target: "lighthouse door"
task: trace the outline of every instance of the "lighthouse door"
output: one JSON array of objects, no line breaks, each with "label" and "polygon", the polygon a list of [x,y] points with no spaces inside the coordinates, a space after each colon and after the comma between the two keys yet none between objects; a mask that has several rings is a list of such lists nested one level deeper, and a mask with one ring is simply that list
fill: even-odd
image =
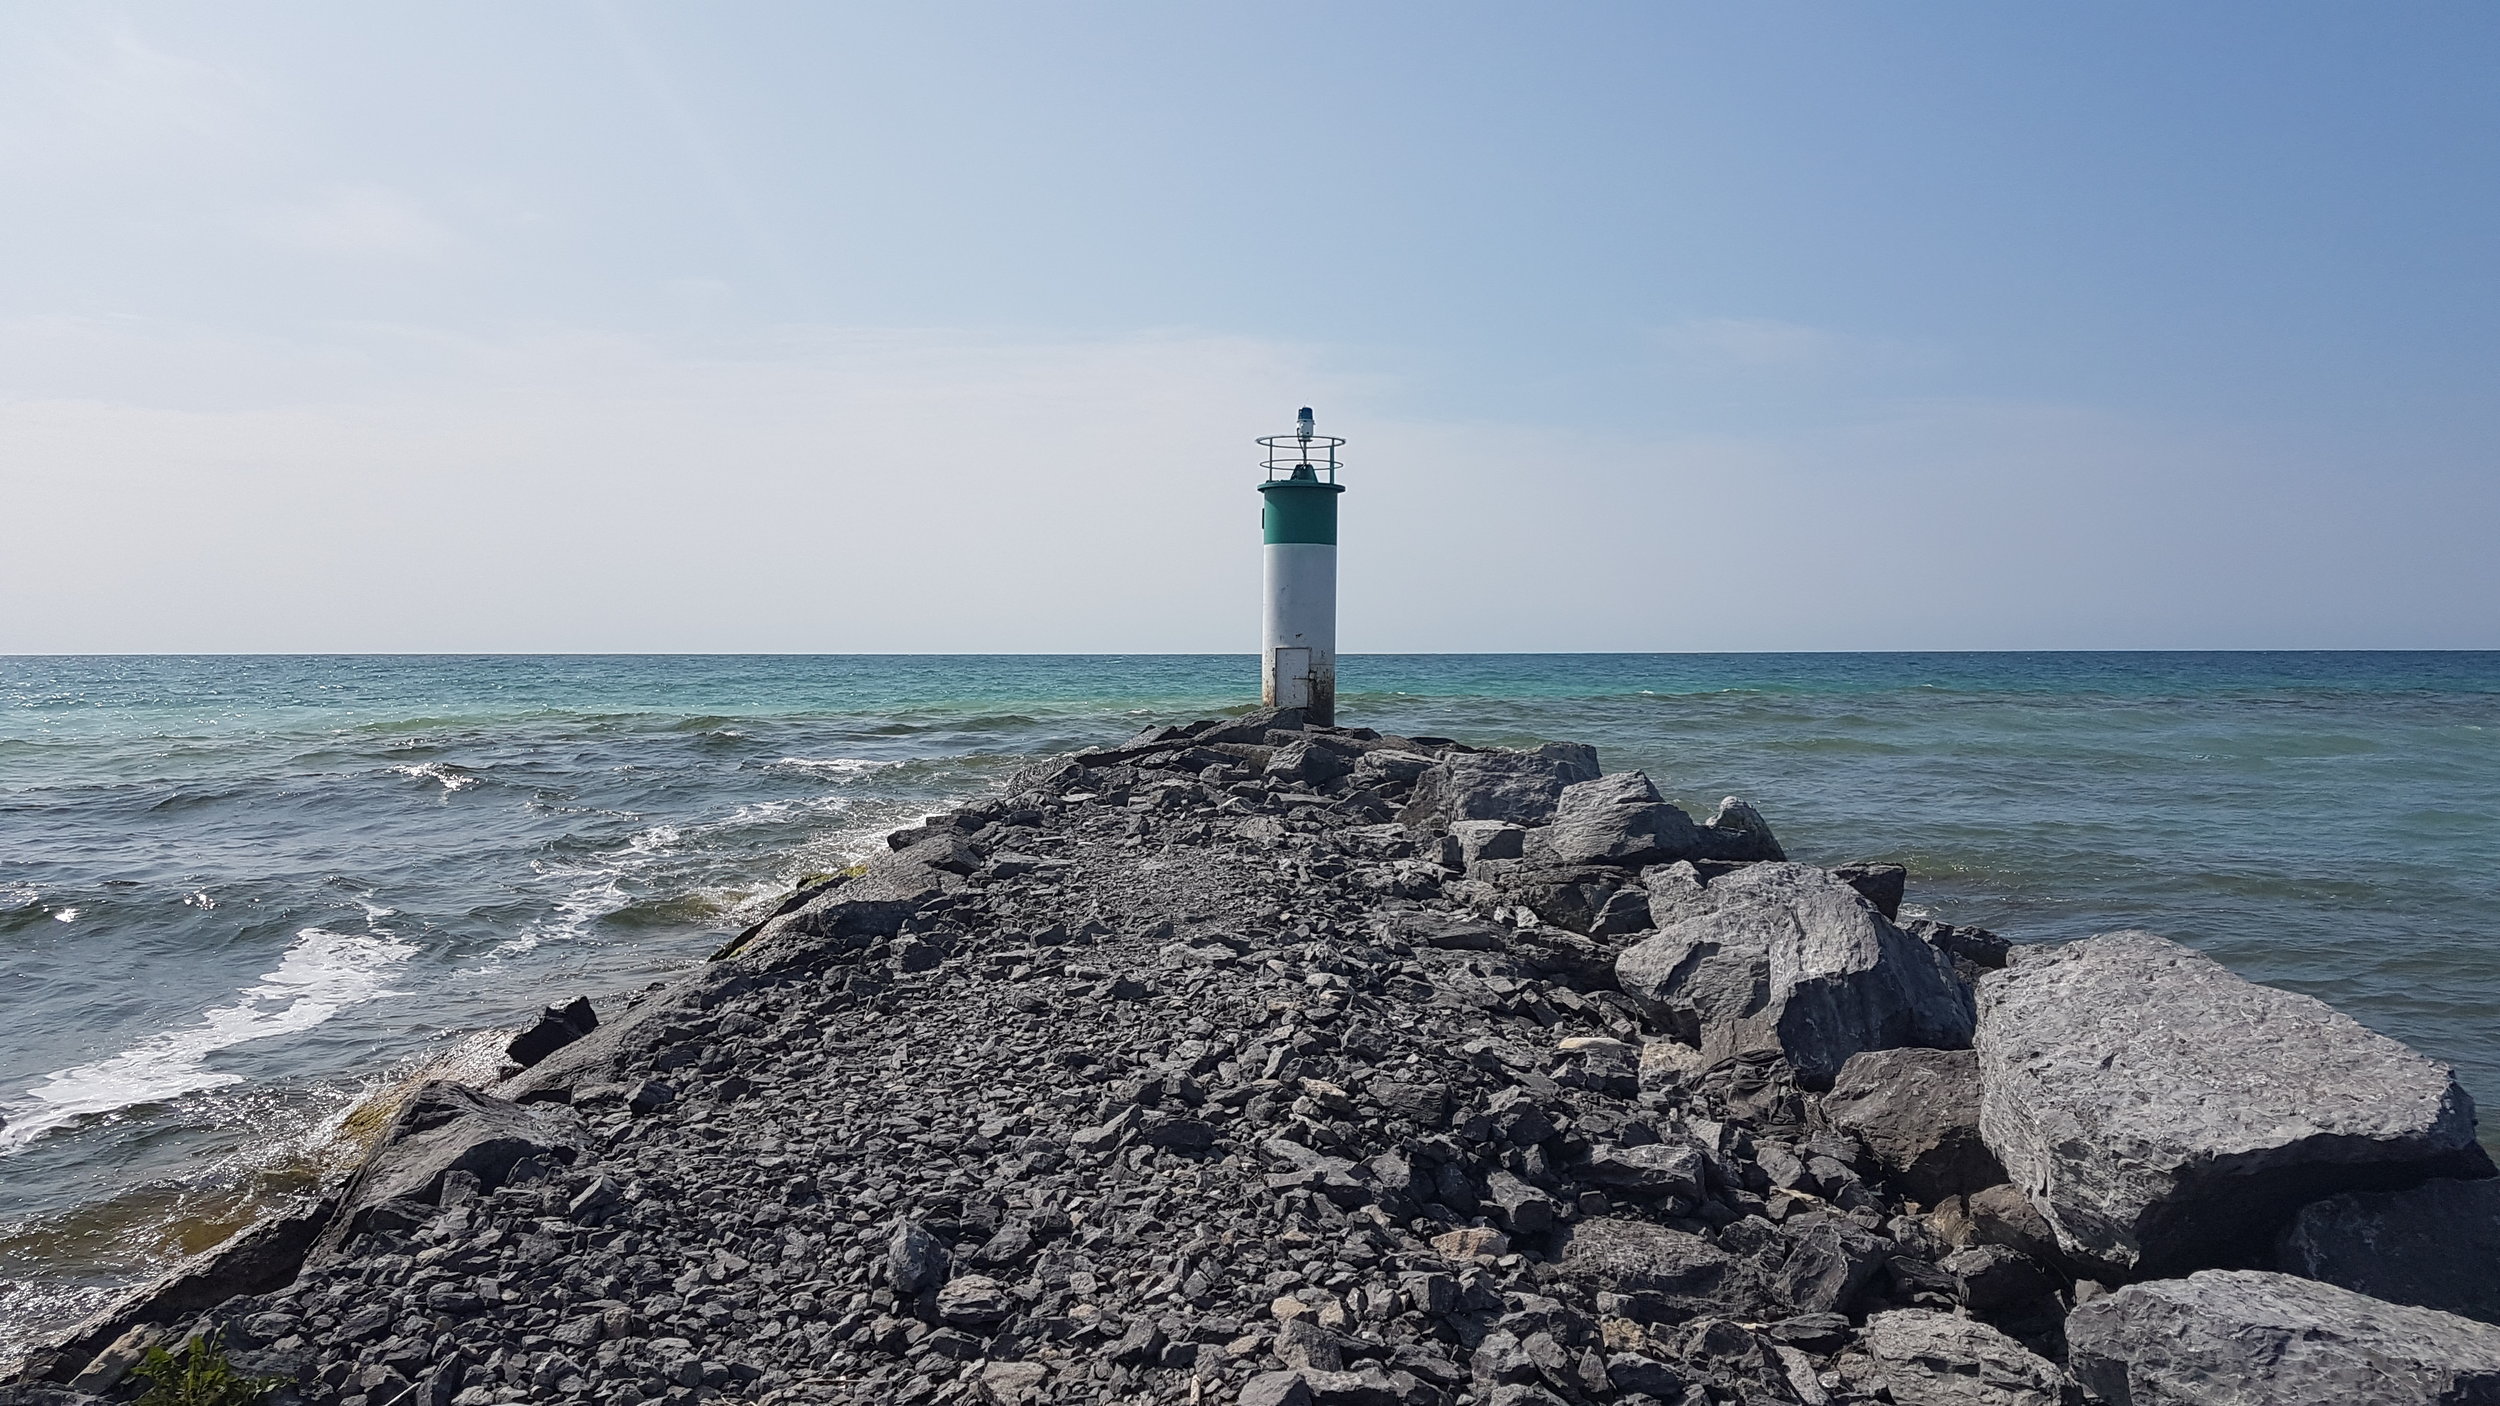
[{"label": "lighthouse door", "polygon": [[1310,682],[1311,650],[1306,647],[1281,647],[1274,650],[1273,673],[1273,706],[1280,708],[1307,708],[1310,704]]}]

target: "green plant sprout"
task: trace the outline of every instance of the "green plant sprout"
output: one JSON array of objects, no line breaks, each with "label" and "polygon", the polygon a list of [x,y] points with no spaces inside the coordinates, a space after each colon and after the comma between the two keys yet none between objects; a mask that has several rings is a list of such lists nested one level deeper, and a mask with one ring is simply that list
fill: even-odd
[{"label": "green plant sprout", "polygon": [[178,1359],[162,1346],[151,1347],[133,1373],[150,1383],[150,1389],[138,1399],[137,1406],[254,1406],[282,1383],[282,1378],[238,1375],[219,1345],[218,1334],[213,1332],[203,1337],[195,1336],[187,1341]]}]

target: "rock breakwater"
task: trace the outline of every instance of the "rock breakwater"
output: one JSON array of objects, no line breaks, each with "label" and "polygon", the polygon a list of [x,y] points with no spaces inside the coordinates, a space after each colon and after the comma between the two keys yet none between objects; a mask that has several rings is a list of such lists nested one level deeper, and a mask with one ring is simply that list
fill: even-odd
[{"label": "rock breakwater", "polygon": [[[487,1090],[425,1085],[335,1197],[259,1227],[45,1350],[0,1401],[129,1399],[146,1348],[208,1335],[285,1399],[336,1406],[491,1406],[505,1402],[1242,1402],[1255,1406],[1673,1406],[2334,1400],[2381,1371],[2423,1401],[2500,1401],[2489,1265],[2461,1264],[2414,1217],[2493,1213],[2470,1104],[2446,1071],[2301,996],[2264,989],[2144,933],[2036,952],[1941,922],[1898,923],[1899,868],[1792,864],[1763,816],[1734,797],[1700,821],[1568,743],[1524,753],[1304,725],[1289,711],[1168,728],[1034,770],[1007,795],[929,819],[859,871],[806,887],[690,977],[622,999],[554,1010],[515,1047],[530,1065]],[[2268,1332],[2316,1346],[2265,1352]]]}]

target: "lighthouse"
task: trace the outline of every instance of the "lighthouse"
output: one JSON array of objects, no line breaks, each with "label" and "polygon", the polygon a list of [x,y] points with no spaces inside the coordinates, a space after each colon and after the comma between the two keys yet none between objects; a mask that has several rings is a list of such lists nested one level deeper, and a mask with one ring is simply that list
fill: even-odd
[{"label": "lighthouse", "polygon": [[1262,700],[1267,707],[1304,709],[1307,722],[1322,725],[1334,724],[1336,628],[1337,497],[1345,490],[1336,480],[1341,439],[1315,434],[1312,409],[1303,407],[1293,434],[1259,438],[1268,479],[1259,488],[1263,500],[1264,582]]}]

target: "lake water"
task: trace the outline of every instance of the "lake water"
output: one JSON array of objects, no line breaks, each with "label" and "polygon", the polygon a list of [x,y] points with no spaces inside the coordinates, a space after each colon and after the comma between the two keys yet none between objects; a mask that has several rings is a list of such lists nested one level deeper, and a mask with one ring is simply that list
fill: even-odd
[{"label": "lake water", "polygon": [[[79,1313],[337,1164],[339,1119],[362,1097],[428,1069],[490,1066],[498,1037],[551,999],[632,989],[686,968],[804,875],[850,863],[891,827],[996,786],[1023,760],[1246,704],[1256,695],[1256,660],[1248,656],[0,658],[0,1274],[0,1346]],[[2315,994],[2458,1068],[2472,1093],[2500,1093],[2500,653],[1351,656],[1341,661],[1342,722],[1498,744],[1580,739],[1700,813],[1727,793],[1754,801],[1801,860],[1891,859],[1910,866],[1912,907],[2035,942],[2143,925],[2208,951],[2250,977]]]}]

